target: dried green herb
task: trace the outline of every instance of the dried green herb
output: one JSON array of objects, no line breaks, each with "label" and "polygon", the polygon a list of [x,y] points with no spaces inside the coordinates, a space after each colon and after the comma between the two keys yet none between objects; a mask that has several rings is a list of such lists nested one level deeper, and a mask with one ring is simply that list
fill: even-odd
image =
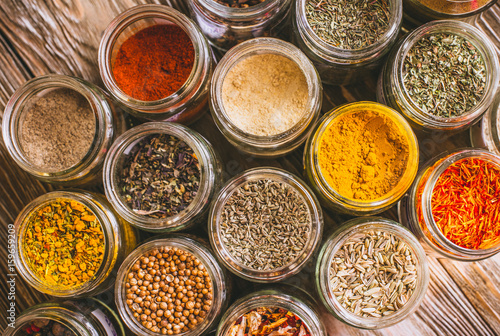
[{"label": "dried green herb", "polygon": [[344,49],[360,49],[373,44],[386,32],[389,26],[390,15],[389,6],[386,0],[309,0],[306,4],[306,18],[309,25],[314,32],[323,40],[332,46]]},{"label": "dried green herb", "polygon": [[173,216],[184,210],[193,200],[198,192],[200,180],[200,169],[198,160],[193,150],[183,141],[171,135],[162,134],[149,136],[143,139],[130,151],[125,160],[119,184],[125,201],[133,210],[137,214],[157,218],[164,218]]},{"label": "dried green herb", "polygon": [[432,35],[424,36],[413,45],[405,58],[403,66],[404,85],[412,100],[423,112],[442,117],[454,117],[462,115],[472,109],[481,99],[485,91],[486,75],[484,61],[476,47],[463,37],[455,34],[437,33]]}]

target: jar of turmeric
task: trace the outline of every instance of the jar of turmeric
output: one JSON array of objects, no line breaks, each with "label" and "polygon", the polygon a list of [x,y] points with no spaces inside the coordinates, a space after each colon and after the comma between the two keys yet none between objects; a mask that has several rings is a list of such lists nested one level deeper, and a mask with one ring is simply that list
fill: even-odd
[{"label": "jar of turmeric", "polygon": [[389,208],[399,200],[411,185],[418,168],[418,145],[416,137],[407,121],[393,109],[378,103],[365,101],[352,103],[340,106],[325,114],[311,134],[306,144],[304,158],[305,174],[311,186],[316,193],[323,205],[331,209],[354,215],[367,215],[379,213]]}]

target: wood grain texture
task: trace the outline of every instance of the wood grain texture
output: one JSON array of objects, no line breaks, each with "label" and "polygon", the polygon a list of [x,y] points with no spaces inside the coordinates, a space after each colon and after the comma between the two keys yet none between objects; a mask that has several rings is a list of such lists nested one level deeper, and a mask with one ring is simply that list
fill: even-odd
[{"label": "wood grain texture", "polygon": [[[97,66],[97,50],[102,32],[113,18],[122,11],[140,3],[167,3],[163,1],[127,0],[1,0],[0,8],[0,107],[2,111],[9,96],[26,80],[33,76],[54,72],[82,77],[97,84],[101,84]],[[335,319],[320,305],[321,315],[330,336],[337,335],[416,335],[500,335],[500,258],[496,258],[476,263],[460,263],[448,260],[429,259],[432,277],[428,292],[421,307],[411,316],[400,324],[383,330],[367,331],[352,328]],[[12,223],[23,206],[36,197],[52,189],[49,185],[38,182],[19,169],[11,160],[4,147],[0,145],[0,239],[5,243],[7,223]],[[260,166],[270,166],[281,167],[301,176],[302,170],[302,148],[283,158],[272,160],[258,159],[235,150],[216,128],[209,114],[191,126],[208,139],[218,150],[223,162],[225,178],[229,178],[249,168]],[[370,78],[366,82],[348,87],[325,86],[324,90],[323,109],[324,113],[339,104],[361,100],[375,100],[376,78]],[[450,136],[434,133],[418,135],[422,162],[444,150],[452,150],[457,147],[469,146],[468,133],[464,132]],[[17,284],[17,307],[21,311],[48,298],[29,287],[19,278]],[[297,285],[314,295],[314,263],[312,260],[301,273],[286,282]],[[352,217],[325,212],[325,240],[337,225]],[[0,308],[4,313],[7,303],[5,296],[7,290],[5,264],[0,263]],[[237,279],[235,288],[245,290],[253,288],[252,284]],[[392,219],[398,218],[394,207],[382,215]],[[6,260],[7,252],[4,243],[0,249],[0,260]],[[185,6],[185,0],[170,1],[177,6]],[[6,322],[3,317],[0,321],[0,329],[5,328]],[[107,298],[112,301],[112,295],[108,293]],[[201,236],[207,234],[199,230]]]}]

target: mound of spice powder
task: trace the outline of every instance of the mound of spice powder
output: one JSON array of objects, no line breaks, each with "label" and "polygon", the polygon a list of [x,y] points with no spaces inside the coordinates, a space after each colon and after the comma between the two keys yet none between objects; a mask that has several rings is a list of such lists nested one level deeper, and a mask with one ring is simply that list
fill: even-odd
[{"label": "mound of spice powder", "polygon": [[438,227],[446,238],[458,246],[475,250],[492,248],[500,243],[500,224],[499,220],[500,204],[500,167],[492,162],[478,158],[465,158],[455,162],[446,169],[437,180],[433,189],[431,202],[433,218]]},{"label": "mound of spice powder", "polygon": [[451,14],[464,14],[474,12],[494,1],[492,0],[463,0],[459,1],[455,0],[416,0],[421,4],[430,9],[440,13]]},{"label": "mound of spice powder", "polygon": [[32,271],[41,281],[48,285],[66,288],[77,288],[94,277],[103,260],[105,247],[105,240],[101,225],[94,214],[84,205],[76,201],[68,199],[60,199],[51,202],[38,209],[28,218],[28,222],[21,248]]},{"label": "mound of spice powder", "polygon": [[202,262],[194,255],[181,249],[165,246],[148,252],[133,264],[128,274],[126,282],[126,302],[135,319],[145,327],[153,332],[168,335],[183,333],[195,328],[204,321],[212,305],[213,293],[211,277]]},{"label": "mound of spice powder", "polygon": [[166,218],[176,215],[189,206],[197,194],[199,187],[201,170],[195,153],[185,142],[173,136],[165,134],[147,136],[133,147],[124,160],[124,164],[120,174],[119,186],[125,201],[136,214],[148,216],[154,218]]},{"label": "mound of spice powder", "polygon": [[277,307],[261,307],[252,310],[239,317],[230,330],[228,336],[252,335],[271,336],[277,336],[281,335],[286,336],[312,336],[308,328],[302,320],[294,313],[285,309]]},{"label": "mound of spice powder", "polygon": [[167,97],[179,90],[188,78],[194,65],[195,53],[193,44],[187,33],[180,27],[176,25],[154,25],[141,30],[124,41],[118,51],[112,67],[113,76],[117,84],[122,91],[131,97],[141,101],[156,101]]}]

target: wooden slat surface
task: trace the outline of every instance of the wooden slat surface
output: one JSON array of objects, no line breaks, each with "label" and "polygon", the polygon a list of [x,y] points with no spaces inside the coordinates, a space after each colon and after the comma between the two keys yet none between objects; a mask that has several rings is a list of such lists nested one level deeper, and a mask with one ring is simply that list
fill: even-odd
[{"label": "wooden slat surface", "polygon": [[[8,97],[26,80],[34,76],[54,72],[82,77],[101,85],[97,65],[97,49],[102,32],[110,21],[123,10],[140,3],[168,3],[163,1],[129,0],[1,0],[0,8],[0,118]],[[373,331],[357,330],[338,321],[322,309],[321,315],[330,336],[341,335],[500,335],[500,255],[487,260],[475,263],[461,263],[448,260],[429,258],[431,270],[431,281],[428,292],[421,307],[409,318],[397,325],[383,330]],[[38,182],[16,167],[0,143],[0,239],[3,243],[0,249],[0,260],[7,260],[6,242],[7,225],[13,221],[22,207],[36,197],[52,189],[49,185]],[[206,115],[192,127],[203,135],[218,149],[223,161],[225,177],[230,177],[248,168],[266,165],[280,167],[300,175],[302,171],[302,148],[287,156],[276,160],[257,159],[234,150],[216,128],[210,116]],[[372,78],[363,83],[350,87],[326,86],[323,104],[323,112],[343,103],[361,100],[375,100],[376,79]],[[419,135],[422,162],[444,150],[452,150],[457,147],[469,146],[468,132],[447,137],[437,134]],[[19,277],[16,286],[18,313],[26,308],[47,298],[26,285]],[[300,274],[286,281],[302,287],[314,295],[313,284],[314,265],[312,261]],[[6,266],[3,261],[0,265],[0,311],[5,312],[7,305]],[[334,226],[350,217],[325,212],[325,238]],[[254,286],[237,278],[235,288],[244,290]],[[394,207],[382,215],[396,220],[396,211]],[[169,2],[185,10],[185,0],[176,0]],[[105,301],[112,302],[113,298],[109,293],[102,296]],[[4,317],[0,321],[0,331],[6,327],[6,321]],[[206,233],[200,230],[199,234],[203,237]]]}]

